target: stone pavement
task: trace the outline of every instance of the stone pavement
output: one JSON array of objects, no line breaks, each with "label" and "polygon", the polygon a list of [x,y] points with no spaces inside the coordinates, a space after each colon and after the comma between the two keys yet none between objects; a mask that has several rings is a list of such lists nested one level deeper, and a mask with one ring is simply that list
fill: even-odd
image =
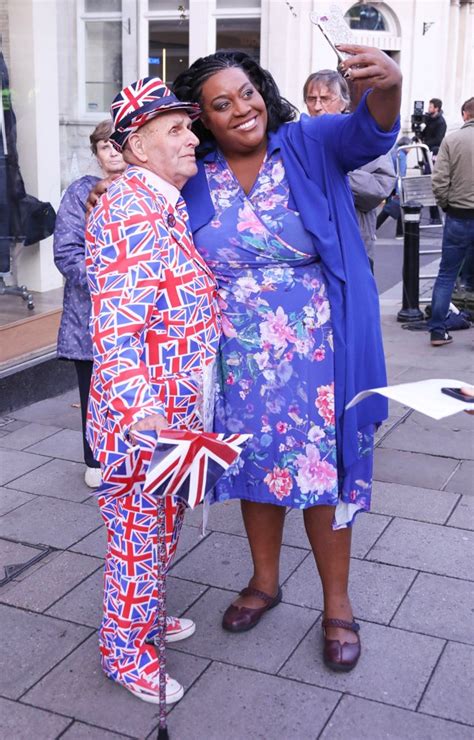
[{"label": "stone pavement", "polygon": [[[198,512],[187,516],[168,588],[170,612],[195,618],[198,628],[194,636],[168,650],[169,671],[187,687],[185,697],[169,714],[171,740],[240,740],[244,738],[312,740],[366,739],[466,740],[473,737],[474,707],[472,700],[473,619],[473,417],[462,413],[438,423],[394,404],[389,419],[378,432],[372,513],[359,516],[354,528],[351,592],[355,614],[362,624],[363,653],[357,669],[348,675],[330,673],[321,663],[320,646],[322,595],[299,511],[287,515],[281,566],[284,602],[264,618],[258,628],[242,636],[225,633],[219,625],[224,609],[250,576],[250,560],[237,504],[226,504],[212,510],[208,535],[200,540]],[[1,627],[0,738],[7,740],[65,738],[69,740],[156,737],[157,707],[140,702],[101,674],[95,633],[100,617],[104,532],[93,496],[84,484],[77,394],[72,392],[19,410],[0,422],[0,544],[3,564],[24,563],[34,557],[41,558],[0,588]],[[384,336],[391,382],[453,376],[472,381],[472,331],[457,332],[452,346],[430,348],[427,334],[404,331],[395,321],[397,298],[394,291],[382,299]]]}]

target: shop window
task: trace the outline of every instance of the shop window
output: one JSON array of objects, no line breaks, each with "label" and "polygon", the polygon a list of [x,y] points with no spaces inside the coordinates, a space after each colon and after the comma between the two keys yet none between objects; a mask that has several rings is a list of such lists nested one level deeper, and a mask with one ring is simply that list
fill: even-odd
[{"label": "shop window", "polygon": [[123,38],[129,27],[124,23],[122,15],[124,0],[78,0],[78,57],[79,91],[80,111],[83,115],[96,117],[109,111],[111,101],[123,86]]},{"label": "shop window", "polygon": [[247,53],[257,61],[260,59],[260,18],[218,18],[216,22],[216,50],[227,49],[238,50]]},{"label": "shop window", "polygon": [[176,20],[150,20],[149,25],[149,75],[161,78],[170,86],[179,73],[187,69],[189,65],[189,22],[187,18],[180,18]]},{"label": "shop window", "polygon": [[85,86],[86,112],[107,111],[112,100],[122,87],[122,34],[121,21],[98,21],[85,23],[85,51],[86,73]]},{"label": "shop window", "polygon": [[225,10],[229,10],[236,14],[239,10],[244,9],[261,9],[261,0],[216,0],[216,11]]},{"label": "shop window", "polygon": [[355,30],[378,31],[387,31],[386,23],[382,14],[377,8],[372,5],[362,4],[358,4],[351,7],[345,15],[345,18],[351,28]]},{"label": "shop window", "polygon": [[177,12],[181,14],[189,12],[189,0],[148,0],[148,7],[149,11],[156,12],[156,11],[160,12],[175,13]]}]

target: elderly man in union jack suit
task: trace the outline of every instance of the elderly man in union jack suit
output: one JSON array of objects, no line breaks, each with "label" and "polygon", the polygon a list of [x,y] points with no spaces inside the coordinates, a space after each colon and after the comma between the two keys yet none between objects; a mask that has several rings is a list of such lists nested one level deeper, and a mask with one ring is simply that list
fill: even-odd
[{"label": "elderly man in union jack suit", "polygon": [[[115,130],[110,138],[129,165],[124,174],[112,184],[94,209],[87,226],[87,273],[92,302],[92,329],[94,349],[94,368],[89,402],[88,437],[96,456],[102,465],[103,482],[96,495],[107,530],[108,542],[105,568],[104,612],[99,637],[104,673],[146,702],[159,703],[159,661],[152,641],[156,632],[158,548],[165,546],[157,540],[157,499],[142,490],[153,445],[143,444],[143,439],[165,427],[202,429],[205,385],[218,343],[219,328],[214,277],[194,248],[185,205],[179,191],[190,176],[196,174],[195,150],[198,140],[191,131],[192,120],[199,116],[199,106],[180,102],[158,78],[146,78],[129,85],[116,96],[111,108]],[[166,556],[168,564],[174,552],[183,516],[183,505],[166,498]],[[195,632],[192,620],[167,618],[166,642],[182,639]],[[184,690],[176,680],[166,676],[166,702],[171,703],[180,699]]]}]

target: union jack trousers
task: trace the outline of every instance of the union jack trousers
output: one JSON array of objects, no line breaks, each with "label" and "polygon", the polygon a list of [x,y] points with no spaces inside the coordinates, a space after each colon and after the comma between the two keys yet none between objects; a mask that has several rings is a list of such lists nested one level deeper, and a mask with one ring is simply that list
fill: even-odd
[{"label": "union jack trousers", "polygon": [[[149,414],[162,413],[173,428],[203,429],[204,379],[217,351],[220,330],[216,299],[216,284],[211,272],[195,249],[188,227],[188,216],[182,198],[173,206],[159,191],[156,180],[141,168],[129,167],[102,197],[89,220],[86,232],[86,264],[92,303],[91,327],[94,347],[94,370],[91,384],[88,417],[88,438],[97,459],[101,462],[103,482],[97,493],[101,513],[107,529],[107,551],[105,563],[103,615],[99,636],[103,669],[108,676],[121,683],[134,683],[157,672],[159,665],[154,648],[144,642],[153,633],[157,610],[158,543],[157,538],[157,501],[153,495],[144,493],[143,487],[153,445],[134,445],[129,436],[131,426]],[[170,497],[166,501],[166,551],[168,568],[175,552],[184,513],[184,505]]]}]

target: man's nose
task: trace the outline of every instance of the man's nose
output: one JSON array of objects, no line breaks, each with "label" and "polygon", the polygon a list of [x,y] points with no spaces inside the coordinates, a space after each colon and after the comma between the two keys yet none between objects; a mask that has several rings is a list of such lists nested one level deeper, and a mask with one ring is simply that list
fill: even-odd
[{"label": "man's nose", "polygon": [[189,131],[189,138],[187,144],[189,146],[195,148],[199,143],[199,139],[190,129]]}]

